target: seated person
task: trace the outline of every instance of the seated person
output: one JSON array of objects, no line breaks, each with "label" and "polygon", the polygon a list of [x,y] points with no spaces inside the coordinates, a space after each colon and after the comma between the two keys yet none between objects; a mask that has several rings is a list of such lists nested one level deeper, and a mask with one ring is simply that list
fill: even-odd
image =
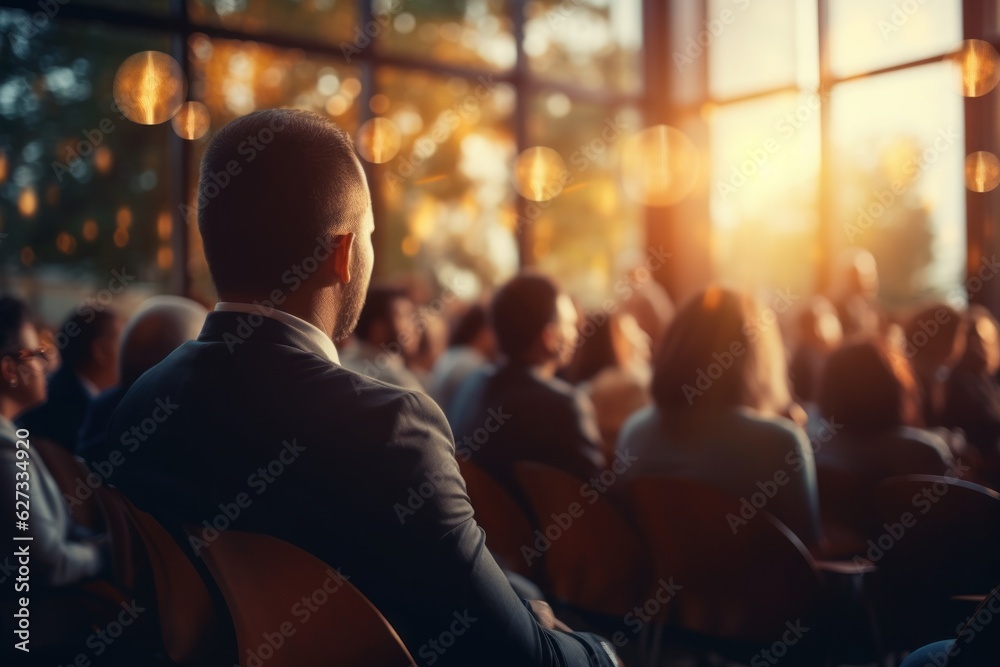
[{"label": "seated person", "polygon": [[918,384],[921,398],[923,424],[929,427],[941,426],[945,400],[945,386],[952,368],[961,356],[965,342],[967,325],[963,316],[956,310],[945,304],[936,304],[921,311],[909,320],[904,328],[903,353],[909,361]]},{"label": "seated person", "polygon": [[161,361],[183,343],[196,338],[207,314],[206,309],[195,301],[180,296],[155,296],[146,300],[126,324],[122,335],[120,355],[120,383],[104,391],[92,401],[80,431],[77,454],[91,464],[108,462],[112,450],[121,447],[122,435],[109,439],[107,429],[111,416],[128,387],[144,372]]},{"label": "seated person", "polygon": [[[201,190],[230,160],[239,160],[240,143],[270,127],[275,139],[214,197],[199,196],[198,222],[208,266],[220,299],[197,340],[186,343],[132,384],[113,416],[109,433],[119,433],[149,417],[156,399],[168,396],[179,406],[126,459],[116,475],[117,485],[136,505],[164,523],[210,524],[221,508],[245,499],[231,529],[271,535],[308,551],[342,573],[384,614],[414,656],[440,667],[494,666],[613,667],[618,663],[609,643],[592,634],[562,632],[538,604],[519,599],[486,547],[455,459],[455,444],[442,412],[426,394],[376,380],[341,366],[335,340],[345,340],[359,319],[372,272],[374,219],[366,177],[348,135],[322,115],[295,109],[270,109],[240,117],[216,132],[205,150],[201,171]],[[314,269],[291,290],[281,279],[306,258],[315,259]],[[436,638],[455,624],[461,625],[462,634],[443,652]],[[411,513],[398,512],[428,482],[434,489]],[[211,548],[212,530],[194,534],[193,549]]]},{"label": "seated person", "polygon": [[896,475],[917,474],[945,475],[953,462],[947,444],[938,436],[920,427],[922,420],[917,382],[906,359],[877,342],[858,342],[846,345],[832,354],[826,366],[819,393],[819,410],[823,417],[836,426],[833,435],[817,452],[817,467],[840,480],[836,485],[847,492],[843,496],[826,502],[824,509],[834,521],[865,535],[872,527],[867,526],[867,518],[871,513],[870,495],[880,481]]},{"label": "seated person", "polygon": [[373,285],[369,290],[353,336],[344,348],[340,363],[349,370],[407,389],[422,391],[423,387],[416,375],[407,368],[408,361],[417,353],[420,343],[420,333],[415,325],[416,311],[413,303],[403,289],[386,286]]},{"label": "seated person", "polygon": [[[29,317],[26,305],[17,298],[0,296],[0,495],[4,497],[3,512],[6,525],[14,528],[16,519],[15,498],[17,491],[30,495],[28,529],[17,533],[20,537],[30,537],[31,569],[31,585],[37,581],[44,586],[61,586],[75,583],[97,576],[110,561],[106,538],[84,538],[84,530],[74,522],[64,502],[59,488],[39,455],[30,445],[35,436],[34,432],[29,432],[27,448],[17,446],[18,436],[12,420],[27,409],[43,404],[46,396],[45,372],[47,352],[39,343],[37,332]],[[27,451],[29,458],[18,458],[18,450]]]},{"label": "seated person", "polygon": [[451,406],[449,416],[456,442],[461,443],[459,453],[484,469],[512,492],[518,488],[512,467],[518,462],[535,462],[561,469],[585,481],[601,472],[607,463],[600,446],[600,435],[593,407],[583,392],[555,377],[556,372],[571,361],[577,339],[577,311],[571,299],[548,277],[532,273],[524,273],[513,278],[497,292],[491,305],[490,319],[502,358],[497,367],[478,372],[463,384]]},{"label": "seated person", "polygon": [[435,362],[431,375],[428,391],[442,409],[447,409],[459,387],[472,373],[483,368],[492,361],[495,353],[495,338],[489,325],[487,305],[481,303],[475,303],[468,306],[459,318],[451,334],[447,350]]},{"label": "seated person", "polygon": [[969,308],[965,350],[949,377],[945,385],[944,427],[962,429],[968,442],[978,453],[984,481],[995,489],[1000,485],[1000,385],[995,377],[1000,366],[1000,337],[996,320],[983,306],[974,305]]},{"label": "seated person", "polygon": [[654,404],[637,412],[623,425],[617,446],[618,451],[636,459],[623,476],[626,483],[642,475],[675,476],[701,481],[736,499],[747,498],[761,490],[759,484],[777,484],[778,474],[784,482],[765,507],[810,546],[821,542],[817,489],[812,450],[803,428],[781,415],[788,413],[791,402],[777,322],[768,325],[753,297],[713,285],[692,298],[679,312],[668,329],[654,365],[652,392]]},{"label": "seated person", "polygon": [[18,425],[29,429],[33,437],[51,440],[72,453],[76,452],[78,434],[91,402],[99,393],[117,383],[119,367],[118,355],[122,321],[118,315],[109,309],[98,311],[93,310],[77,313],[69,317],[60,331],[66,342],[61,352],[62,364],[58,371],[49,377],[46,402],[22,415],[18,420]]}]

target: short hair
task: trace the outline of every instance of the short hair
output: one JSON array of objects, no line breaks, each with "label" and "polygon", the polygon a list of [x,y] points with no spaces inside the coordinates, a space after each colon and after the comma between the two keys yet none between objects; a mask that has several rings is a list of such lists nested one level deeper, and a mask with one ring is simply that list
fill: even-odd
[{"label": "short hair", "polygon": [[198,223],[211,276],[218,291],[265,293],[284,286],[282,277],[289,278],[291,269],[318,251],[318,239],[330,233],[351,232],[367,206],[366,188],[349,135],[320,114],[294,109],[266,109],[237,118],[218,131],[209,143],[202,158],[198,198]]},{"label": "short hair", "polygon": [[121,352],[119,360],[121,384],[129,387],[138,377],[161,361],[182,344],[197,337],[207,313],[202,305],[188,298],[170,295],[157,295],[146,300],[125,326],[121,341]]},{"label": "short hair", "polygon": [[781,337],[776,318],[767,318],[756,300],[748,294],[718,286],[710,286],[694,296],[684,305],[671,323],[657,352],[651,391],[655,403],[663,410],[676,412],[691,408],[712,411],[742,406],[769,412],[779,412],[787,408],[791,401]]},{"label": "short hair", "polygon": [[0,354],[8,354],[18,352],[20,345],[20,333],[25,323],[30,321],[29,310],[26,303],[20,299],[12,296],[1,296],[0,301]]},{"label": "short hair", "polygon": [[545,327],[557,320],[557,302],[560,292],[556,283],[550,278],[541,274],[526,272],[514,277],[499,289],[492,300],[490,311],[490,322],[495,334],[499,350],[510,359],[520,359],[540,337]]},{"label": "short hair", "polygon": [[875,341],[862,341],[845,345],[832,353],[826,363],[819,390],[818,405],[823,416],[842,424],[848,429],[862,431],[874,431],[906,425],[920,426],[921,414],[919,389],[911,367],[902,355]]},{"label": "short hair", "polygon": [[[91,360],[93,343],[105,335],[118,318],[118,313],[109,309],[99,311],[93,310],[73,313],[65,321],[61,329],[66,333],[66,344],[61,350],[62,365],[74,370],[79,370]],[[76,334],[70,336],[70,330],[80,331]]]},{"label": "short hair", "polygon": [[354,331],[357,338],[366,341],[370,340],[370,335],[373,325],[380,321],[389,322],[392,303],[398,299],[409,299],[407,292],[402,288],[384,285],[370,285],[365,302]]},{"label": "short hair", "polygon": [[915,366],[936,370],[942,365],[956,362],[961,346],[964,341],[964,318],[957,310],[944,303],[938,303],[925,308],[911,317],[904,327],[905,344],[904,350]]}]

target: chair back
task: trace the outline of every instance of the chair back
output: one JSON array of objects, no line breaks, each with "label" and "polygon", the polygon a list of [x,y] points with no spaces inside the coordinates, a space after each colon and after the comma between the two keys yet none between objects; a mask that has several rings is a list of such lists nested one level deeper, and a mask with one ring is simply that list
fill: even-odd
[{"label": "chair back", "polygon": [[72,500],[66,503],[69,513],[77,523],[95,531],[104,530],[102,513],[96,497],[95,489],[87,484],[87,477],[92,474],[82,459],[75,457],[61,445],[43,438],[31,438],[31,447],[39,454],[63,496]]},{"label": "chair back", "polygon": [[747,511],[742,514],[739,502],[703,483],[687,479],[649,476],[636,479],[631,488],[635,516],[652,552],[656,572],[670,574],[682,587],[674,601],[674,622],[684,629],[710,637],[736,641],[770,643],[783,634],[789,621],[810,619],[817,613],[822,592],[822,579],[817,565],[800,539],[770,513],[759,509],[751,517]]},{"label": "chair back", "polygon": [[540,464],[523,462],[515,465],[515,474],[535,513],[538,531],[526,546],[541,557],[550,594],[559,601],[587,611],[613,615],[624,615],[648,599],[652,588],[652,569],[645,546],[621,513],[595,488],[560,470]]},{"label": "chair back", "polygon": [[875,509],[882,528],[879,534],[870,535],[871,559],[877,562],[883,584],[908,597],[916,593],[929,600],[964,594],[982,594],[991,590],[1000,579],[1000,493],[982,486],[957,479],[928,475],[907,475],[886,480],[876,488]]},{"label": "chair back", "polygon": [[155,609],[159,634],[163,649],[174,662],[183,665],[209,665],[217,662],[222,655],[230,659],[233,647],[228,645],[219,614],[226,611],[217,609],[205,582],[182,548],[164,527],[151,516],[133,505],[116,489],[102,489],[102,503],[107,509],[116,580],[130,588],[140,605]]},{"label": "chair back", "polygon": [[[336,570],[298,547],[269,536],[229,530],[220,532],[218,538],[201,548],[201,553],[225,597],[235,626],[241,667],[254,667],[264,663],[268,667],[369,667],[410,667],[414,661],[391,625],[367,599]],[[311,601],[309,605],[302,603],[305,597]]]},{"label": "chair back", "polygon": [[531,543],[534,539],[532,523],[518,502],[490,475],[473,463],[459,461],[459,467],[466,484],[477,522],[485,530],[487,547],[503,568],[531,578],[538,568],[529,566],[521,551],[522,546]]}]

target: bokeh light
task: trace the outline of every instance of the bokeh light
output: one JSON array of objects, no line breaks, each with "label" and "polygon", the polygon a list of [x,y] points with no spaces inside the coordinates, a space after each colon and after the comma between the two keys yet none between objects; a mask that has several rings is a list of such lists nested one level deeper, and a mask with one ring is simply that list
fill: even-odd
[{"label": "bokeh light", "polygon": [[211,124],[209,111],[205,105],[197,101],[189,101],[184,103],[173,117],[171,121],[174,131],[179,137],[189,140],[196,140],[205,135]]},{"label": "bokeh light", "polygon": [[18,209],[21,215],[26,218],[31,218],[36,214],[38,207],[38,198],[34,188],[29,187],[21,190],[18,196],[17,203]]},{"label": "bokeh light", "polygon": [[979,151],[969,154],[965,159],[965,180],[967,188],[974,192],[988,192],[1000,185],[1000,159],[992,153],[987,151]]},{"label": "bokeh light", "polygon": [[180,65],[173,57],[158,51],[143,51],[126,58],[118,68],[113,85],[113,93],[117,106],[127,118],[139,124],[154,125],[165,122],[174,116],[183,103],[187,93],[187,83]]},{"label": "bokeh light", "polygon": [[685,134],[675,128],[665,125],[657,125],[646,129],[627,140],[623,146],[621,162],[623,188],[630,198],[645,205],[660,207],[673,205],[685,198],[693,189],[697,181],[701,162],[697,147]]},{"label": "bokeh light", "polygon": [[372,118],[364,123],[358,130],[356,141],[356,149],[360,156],[368,162],[379,164],[392,160],[398,153],[402,144],[401,134],[397,126],[391,120],[384,118]]},{"label": "bokeh light", "polygon": [[964,40],[952,58],[960,69],[961,77],[962,94],[967,97],[979,97],[992,91],[1000,82],[1000,55],[992,45],[986,41],[975,39]]},{"label": "bokeh light", "polygon": [[526,199],[538,202],[550,200],[561,194],[570,176],[564,160],[558,152],[548,147],[536,146],[522,151],[516,158],[513,171],[514,187],[519,194]]}]

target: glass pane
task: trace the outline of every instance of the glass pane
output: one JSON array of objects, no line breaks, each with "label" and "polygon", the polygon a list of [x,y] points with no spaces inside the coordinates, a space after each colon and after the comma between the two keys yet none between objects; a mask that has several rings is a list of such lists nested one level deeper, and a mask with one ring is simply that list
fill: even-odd
[{"label": "glass pane", "polygon": [[171,174],[168,156],[170,125],[142,126],[127,120],[114,107],[112,84],[118,66],[127,56],[146,49],[168,50],[170,41],[163,36],[109,29],[95,24],[50,22],[27,41],[16,33],[24,12],[0,9],[0,230],[7,235],[0,243],[0,287],[30,294],[45,317],[58,322],[96,289],[106,288],[117,272],[132,276],[125,291],[115,296],[115,305],[127,310],[128,303],[152,291],[165,290],[172,261],[170,238],[172,225]]},{"label": "glass pane", "polygon": [[713,232],[711,240],[716,273],[721,279],[752,289],[772,288],[811,291],[815,283],[818,184],[820,147],[819,95],[787,93],[715,108],[710,114],[711,140],[711,183],[710,208]]},{"label": "glass pane", "polygon": [[[516,47],[510,17],[510,2],[506,0],[418,0],[402,3],[392,0],[375,0],[373,7],[376,12],[385,11],[393,16],[385,22],[385,29],[376,42],[385,52],[439,60],[447,63],[483,67],[500,70],[512,69],[516,61]],[[399,9],[393,14],[392,7]]]},{"label": "glass pane", "polygon": [[402,136],[401,150],[393,160],[372,167],[371,175],[381,196],[376,222],[379,227],[376,272],[384,277],[416,268],[434,278],[438,284],[466,294],[502,281],[518,269],[518,253],[514,234],[516,220],[511,183],[511,165],[516,150],[510,122],[517,99],[511,86],[491,82],[486,77],[470,80],[386,67],[376,73],[377,94],[371,101],[372,111],[394,123]]},{"label": "glass pane", "polygon": [[[751,2],[747,0],[709,0],[705,24],[698,26],[699,32],[688,36],[679,49],[686,59],[701,57],[703,43],[709,46],[709,88],[714,97],[730,97],[791,84],[796,81],[797,67],[796,36],[796,0],[771,0],[767,2]],[[808,48],[803,48],[803,56],[807,61],[811,56]]]},{"label": "glass pane", "polygon": [[833,248],[844,248],[854,245],[870,249],[877,259],[881,295],[889,304],[903,304],[933,296],[945,296],[962,281],[965,262],[965,217],[963,99],[955,93],[958,73],[946,62],[841,84],[834,89],[832,100],[832,143],[836,160],[834,200],[836,208]]},{"label": "glass pane", "polygon": [[[327,115],[353,135],[357,129],[362,88],[359,70],[336,59],[314,58],[297,49],[281,49],[257,43],[209,38],[202,34],[191,35],[188,46],[191,69],[191,98],[204,102],[211,116],[211,130],[200,140],[192,142],[190,199],[193,210],[201,154],[212,133],[233,119],[258,109],[280,107],[302,108]],[[193,279],[195,293],[208,299],[214,299],[193,212],[189,226],[191,255],[189,269]]]},{"label": "glass pane", "polygon": [[628,92],[640,90],[642,83],[642,13],[641,0],[576,0],[570,3],[559,0],[531,0],[525,4],[524,50],[531,71],[538,76],[565,83],[593,88],[612,88]]},{"label": "glass pane", "polygon": [[620,183],[620,151],[628,138],[643,129],[639,113],[632,109],[613,109],[570,101],[558,94],[537,96],[532,102],[528,132],[530,146],[542,145],[554,149],[564,160],[569,176],[560,194],[546,202],[528,203],[527,214],[534,240],[532,251],[538,267],[554,276],[587,307],[596,307],[610,295],[614,284],[642,259],[642,240],[644,236],[640,206],[625,196]]},{"label": "glass pane", "polygon": [[363,48],[368,38],[357,25],[356,0],[187,0],[191,20],[197,24],[220,26],[228,29],[253,33],[278,33],[331,42],[343,42],[342,49]]},{"label": "glass pane", "polygon": [[931,2],[902,2],[898,0],[837,0],[828,3],[830,32],[831,68],[835,75],[846,76],[946,53],[957,47],[962,38],[961,13],[961,0],[935,0]]}]

